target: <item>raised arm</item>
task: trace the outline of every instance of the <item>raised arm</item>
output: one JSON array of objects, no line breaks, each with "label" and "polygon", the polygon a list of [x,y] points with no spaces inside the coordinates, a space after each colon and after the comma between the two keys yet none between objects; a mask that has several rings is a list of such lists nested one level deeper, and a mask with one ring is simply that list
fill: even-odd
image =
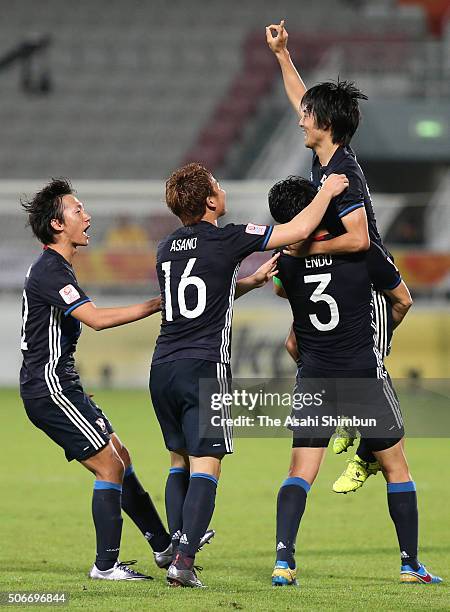
[{"label": "raised arm", "polygon": [[145,318],[157,312],[161,311],[161,296],[142,303],[123,307],[103,308],[98,308],[91,302],[84,303],[75,309],[70,315],[97,331],[119,326]]},{"label": "raised arm", "polygon": [[295,111],[299,114],[300,105],[302,98],[306,91],[306,87],[291,59],[290,54],[287,48],[288,34],[284,26],[284,19],[278,24],[272,24],[266,28],[266,39],[269,47],[274,54],[278,61],[280,66],[284,83],[286,93]]},{"label": "raised arm", "polygon": [[270,250],[279,247],[284,246],[306,240],[319,224],[332,198],[341,193],[348,187],[348,181],[345,175],[332,174],[327,178],[322,187],[310,204],[289,222],[275,226],[265,250]]}]

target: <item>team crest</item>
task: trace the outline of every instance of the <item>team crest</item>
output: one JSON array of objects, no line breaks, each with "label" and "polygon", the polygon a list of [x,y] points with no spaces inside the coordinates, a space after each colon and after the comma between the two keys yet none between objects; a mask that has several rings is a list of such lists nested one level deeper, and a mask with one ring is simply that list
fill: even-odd
[{"label": "team crest", "polygon": [[103,433],[106,433],[106,425],[103,418],[99,418],[95,421],[96,423]]}]

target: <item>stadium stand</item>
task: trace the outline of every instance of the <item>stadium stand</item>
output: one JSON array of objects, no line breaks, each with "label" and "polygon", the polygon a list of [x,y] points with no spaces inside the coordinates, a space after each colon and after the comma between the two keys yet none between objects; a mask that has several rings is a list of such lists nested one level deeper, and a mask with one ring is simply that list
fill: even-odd
[{"label": "stadium stand", "polygon": [[[270,86],[269,56],[265,48],[264,25],[284,16],[310,32],[349,32],[362,17],[350,2],[327,0],[308,8],[308,24],[303,24],[301,7],[296,0],[284,0],[275,7],[261,0],[249,0],[228,11],[220,0],[194,0],[189,3],[131,0],[126,5],[120,0],[80,0],[74,4],[52,0],[16,0],[3,5],[1,30],[0,57],[31,34],[51,34],[53,43],[45,70],[51,73],[52,90],[45,95],[18,95],[17,70],[12,68],[0,74],[2,93],[0,112],[0,133],[4,146],[0,152],[0,178],[41,178],[53,174],[84,178],[161,178],[188,156],[199,155],[216,167],[223,164],[228,149],[243,131],[243,123],[256,111],[255,98],[260,99]],[[382,26],[385,33],[402,31],[418,37],[423,31],[424,17],[420,6],[408,11],[386,9],[366,21],[368,31]],[[244,42],[246,53],[241,64],[241,49]],[[333,15],[332,24],[322,17],[328,14]],[[30,145],[41,142],[41,148]]]}]

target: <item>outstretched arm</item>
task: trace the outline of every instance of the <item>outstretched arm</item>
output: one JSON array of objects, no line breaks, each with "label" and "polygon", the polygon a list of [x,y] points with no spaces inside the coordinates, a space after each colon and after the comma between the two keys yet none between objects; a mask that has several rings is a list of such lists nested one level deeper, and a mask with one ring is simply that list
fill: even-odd
[{"label": "outstretched arm", "polygon": [[309,243],[303,255],[330,254],[342,254],[363,251],[367,251],[370,245],[366,212],[364,208],[358,208],[344,217],[342,220],[346,233],[326,241],[313,241]]},{"label": "outstretched arm", "polygon": [[236,287],[235,297],[236,299],[254,289],[262,287],[278,273],[277,266],[277,261],[280,255],[281,254],[277,253],[256,270],[253,274],[238,281]]},{"label": "outstretched arm", "polygon": [[70,315],[97,331],[119,326],[145,318],[157,312],[161,311],[161,296],[142,303],[123,307],[103,308],[98,308],[91,302],[84,303],[74,310]]},{"label": "outstretched arm", "polygon": [[286,93],[295,111],[299,114],[300,105],[302,98],[306,91],[306,87],[291,59],[290,54],[287,48],[288,34],[284,26],[284,19],[278,24],[272,24],[266,28],[266,39],[269,47],[279,62],[283,78]]}]

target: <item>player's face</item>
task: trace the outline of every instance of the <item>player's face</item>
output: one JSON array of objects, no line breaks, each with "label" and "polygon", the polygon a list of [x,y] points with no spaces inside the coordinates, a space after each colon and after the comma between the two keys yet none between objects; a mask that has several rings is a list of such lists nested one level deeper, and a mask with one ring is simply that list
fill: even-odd
[{"label": "player's face", "polygon": [[324,134],[324,130],[319,129],[317,126],[314,115],[313,113],[309,112],[304,108],[301,108],[300,111],[299,127],[303,130],[304,134],[304,141],[305,147],[313,149],[320,143],[323,138]]},{"label": "player's face", "polygon": [[87,232],[90,226],[91,217],[85,210],[82,202],[80,202],[74,195],[65,195],[62,199],[64,206],[64,217],[63,232],[68,240],[72,243],[73,246],[87,246],[89,239]]},{"label": "player's face", "polygon": [[218,218],[223,216],[227,213],[226,206],[226,192],[222,188],[217,180],[213,178],[212,180],[214,193],[210,198],[214,203],[216,207],[216,213]]}]

